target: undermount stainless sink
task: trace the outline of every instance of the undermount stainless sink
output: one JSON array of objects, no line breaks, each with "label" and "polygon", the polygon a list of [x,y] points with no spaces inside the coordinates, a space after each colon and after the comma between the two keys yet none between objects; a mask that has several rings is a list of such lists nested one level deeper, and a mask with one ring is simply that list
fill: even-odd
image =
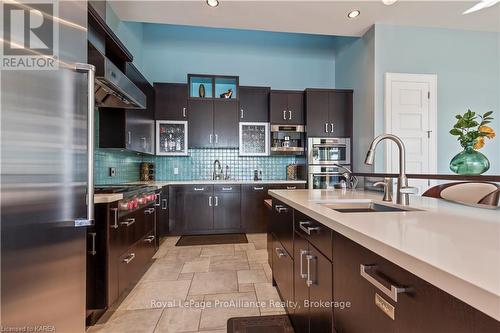
[{"label": "undermount stainless sink", "polygon": [[384,212],[400,212],[415,211],[419,211],[419,209],[412,208],[408,207],[401,207],[383,204],[378,203],[371,201],[353,202],[355,201],[340,201],[333,202],[317,203],[330,209],[343,213],[361,213]]}]

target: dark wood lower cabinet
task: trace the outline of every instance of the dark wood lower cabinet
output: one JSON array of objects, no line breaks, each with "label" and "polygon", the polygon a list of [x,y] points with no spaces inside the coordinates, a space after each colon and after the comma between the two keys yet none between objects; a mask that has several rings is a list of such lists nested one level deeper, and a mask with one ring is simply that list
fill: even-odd
[{"label": "dark wood lower cabinet", "polygon": [[241,197],[239,185],[230,185],[226,186],[214,186],[214,229],[221,232],[228,231],[238,231],[241,227],[240,204]]},{"label": "dark wood lower cabinet", "polygon": [[294,241],[294,290],[295,302],[297,303],[297,307],[291,317],[294,328],[296,333],[300,333],[309,332],[309,307],[306,307],[306,303],[309,299],[309,289],[306,283],[307,275],[306,268],[307,270],[306,255],[308,254],[309,246],[308,242],[297,234]]},{"label": "dark wood lower cabinet", "polygon": [[297,308],[292,316],[292,320],[294,327],[296,333],[332,332],[333,310],[331,306],[333,298],[332,291],[332,266],[331,262],[304,238],[295,233],[294,248],[294,292]]},{"label": "dark wood lower cabinet", "polygon": [[[334,271],[333,284],[335,301],[351,301],[351,307],[343,310],[336,308],[334,312],[335,327],[338,333],[377,332],[418,333],[422,332],[431,333],[462,333],[470,332],[481,333],[500,332],[500,322],[496,321],[461,301],[356,243],[338,234],[334,233]],[[374,265],[374,269],[368,270],[370,275],[390,290],[391,285],[404,287],[409,290],[398,294],[397,302],[391,299],[360,274],[360,264],[367,265]],[[383,299],[388,308],[394,307],[394,318],[391,318],[375,304],[375,297]]]},{"label": "dark wood lower cabinet", "polygon": [[251,185],[242,185],[241,190],[241,219],[243,228],[246,232],[251,233],[266,232],[267,228],[266,223],[266,210],[264,205],[264,201],[268,196],[268,185]]},{"label": "dark wood lower cabinet", "polygon": [[184,201],[184,231],[195,232],[212,231],[214,226],[213,221],[213,194],[211,186],[201,186],[199,187],[195,187],[191,190],[186,192],[183,197]]},{"label": "dark wood lower cabinet", "polygon": [[[274,209],[270,216],[268,239],[268,251],[272,251],[272,258],[270,262],[273,272],[273,279],[283,301],[293,300],[298,305],[294,310],[287,309],[296,333],[312,333],[321,332],[350,333],[486,333],[500,332],[500,323],[456,298],[347,238],[333,231],[315,229],[317,222],[296,211],[292,213],[294,224],[293,252],[289,254],[284,245],[275,234],[275,225],[291,223],[291,219],[283,219]],[[391,292],[391,286],[404,289],[395,297]],[[324,253],[329,253],[326,244],[333,247],[332,260]],[[300,221],[310,222],[300,229]],[[273,198],[273,203],[279,207],[281,203]],[[306,225],[314,229],[307,231]]]},{"label": "dark wood lower cabinet", "polygon": [[[293,283],[294,273],[294,263],[293,259],[287,252],[278,240],[274,240],[273,251],[273,264],[272,268],[273,274],[273,278],[276,284],[281,297],[284,302],[290,302],[286,304],[291,304],[294,299],[294,287]],[[293,313],[293,307],[287,305],[286,310],[289,314]]]},{"label": "dark wood lower cabinet", "polygon": [[157,236],[155,227],[156,207],[151,203],[132,212],[126,212],[118,210],[118,201],[107,204],[99,204],[95,206],[96,218],[96,223],[92,231],[96,232],[95,247],[90,242],[90,249],[95,248],[95,253],[89,262],[90,268],[87,273],[87,325],[93,325],[105,311],[111,307],[125,292],[130,291],[152,263],[151,259],[155,252]]}]

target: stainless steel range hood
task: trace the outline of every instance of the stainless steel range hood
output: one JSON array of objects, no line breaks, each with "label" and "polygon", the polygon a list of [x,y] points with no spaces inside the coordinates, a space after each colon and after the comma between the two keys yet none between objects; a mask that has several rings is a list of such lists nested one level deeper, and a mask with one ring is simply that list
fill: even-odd
[{"label": "stainless steel range hood", "polygon": [[114,108],[139,109],[146,109],[146,96],[126,75],[107,58],[103,55],[89,42],[89,62],[94,65],[96,69],[95,78],[95,92],[96,106]]}]

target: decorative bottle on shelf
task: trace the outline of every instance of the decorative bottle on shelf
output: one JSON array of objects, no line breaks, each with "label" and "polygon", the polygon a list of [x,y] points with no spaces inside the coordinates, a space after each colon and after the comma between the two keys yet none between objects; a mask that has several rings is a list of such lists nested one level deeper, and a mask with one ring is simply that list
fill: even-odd
[{"label": "decorative bottle on shelf", "polygon": [[177,151],[181,151],[181,141],[180,137],[177,137],[175,141],[175,150]]},{"label": "decorative bottle on shelf", "polygon": [[201,98],[205,98],[205,93],[206,95],[205,88],[204,84],[200,84],[199,87],[199,97]]}]

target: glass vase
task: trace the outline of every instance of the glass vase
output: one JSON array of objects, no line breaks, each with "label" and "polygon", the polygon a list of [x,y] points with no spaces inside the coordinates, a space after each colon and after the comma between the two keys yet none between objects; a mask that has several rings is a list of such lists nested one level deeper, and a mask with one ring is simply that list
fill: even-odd
[{"label": "glass vase", "polygon": [[454,157],[453,158],[450,163],[450,170],[457,174],[462,175],[479,175],[485,172],[489,169],[490,165],[489,161],[486,156],[481,153],[477,151],[471,146],[467,146],[465,149]]}]

